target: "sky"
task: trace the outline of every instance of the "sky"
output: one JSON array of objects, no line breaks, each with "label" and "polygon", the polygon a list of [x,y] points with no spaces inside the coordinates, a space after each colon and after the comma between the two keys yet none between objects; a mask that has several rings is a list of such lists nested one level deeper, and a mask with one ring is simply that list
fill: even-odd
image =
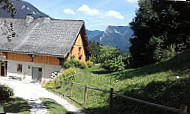
[{"label": "sky", "polygon": [[85,25],[87,29],[92,30],[100,30],[104,31],[108,25],[119,26],[128,26],[130,21],[131,22],[135,15],[135,11],[138,9],[137,0],[23,0],[30,3],[40,10],[41,11],[45,13],[51,17],[57,19],[81,19],[85,21]]}]

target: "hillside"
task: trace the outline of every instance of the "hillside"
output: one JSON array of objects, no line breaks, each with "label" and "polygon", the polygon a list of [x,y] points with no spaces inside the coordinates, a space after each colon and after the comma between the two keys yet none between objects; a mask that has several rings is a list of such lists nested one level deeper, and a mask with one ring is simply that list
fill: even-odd
[{"label": "hillside", "polygon": [[91,31],[87,30],[87,34],[90,41],[97,41],[99,42],[103,45],[107,45],[112,46],[118,48],[123,51],[128,51],[128,50],[131,45],[129,41],[129,40],[132,36],[133,35],[133,31],[131,30],[129,26],[108,26],[104,32],[100,31]]},{"label": "hillside", "polygon": [[[13,18],[27,18],[25,17],[29,14],[31,15],[35,18],[43,17],[48,16],[48,15],[40,11],[35,7],[29,3],[21,0],[20,1],[14,0],[9,0],[12,1],[17,10],[17,14],[13,16],[15,17]],[[2,9],[0,9],[0,17],[4,17],[9,18],[11,17],[11,13],[9,13],[6,11]]]},{"label": "hillside", "polygon": [[[143,67],[134,69],[127,69],[120,72],[116,72],[110,73],[99,67],[99,65],[95,65],[94,67],[77,71],[79,72],[76,78],[75,82],[84,84],[88,84],[88,86],[94,87],[106,90],[110,90],[110,88],[114,88],[114,91],[123,94],[140,99],[172,107],[179,108],[181,104],[185,104],[190,106],[190,98],[189,94],[190,90],[190,60],[189,62],[190,54],[190,50],[188,50],[181,54],[170,60],[164,62]],[[123,114],[129,113],[138,114],[173,114],[173,113],[161,110],[153,107],[123,99],[123,98],[115,96],[114,99],[114,103],[113,110],[117,113],[119,112]],[[104,93],[91,90],[89,90],[88,95],[88,101],[85,107],[84,111],[87,113],[107,113],[108,109],[109,94]],[[83,97],[84,87],[74,86],[73,96],[73,100],[78,103],[83,103]],[[70,85],[64,85],[64,94],[69,96],[69,89]]]}]

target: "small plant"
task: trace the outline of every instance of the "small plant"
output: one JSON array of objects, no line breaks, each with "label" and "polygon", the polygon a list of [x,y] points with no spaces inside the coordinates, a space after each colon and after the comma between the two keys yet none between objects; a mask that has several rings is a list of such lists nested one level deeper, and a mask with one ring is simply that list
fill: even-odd
[{"label": "small plant", "polygon": [[87,64],[89,68],[93,66],[95,64],[93,62],[89,60],[88,62],[87,60]]},{"label": "small plant", "polygon": [[84,69],[88,68],[87,62],[86,61],[82,61],[81,63],[80,61],[81,65],[80,68]]},{"label": "small plant", "polygon": [[81,65],[81,63],[77,60],[70,58],[72,59],[68,60],[64,63],[64,68],[67,68],[65,69],[73,67],[79,68]]},{"label": "small plant", "polygon": [[114,72],[124,70],[125,66],[123,60],[122,61],[122,56],[118,56],[118,57],[112,59],[114,60],[106,60],[104,63],[103,67],[108,70]]},{"label": "small plant", "polygon": [[55,87],[54,81],[48,81],[47,83],[43,84],[42,83],[42,87],[47,89],[51,89]]},{"label": "small plant", "polygon": [[3,85],[0,85],[0,102],[6,102],[10,97],[11,96],[15,95],[14,94],[12,89]]}]

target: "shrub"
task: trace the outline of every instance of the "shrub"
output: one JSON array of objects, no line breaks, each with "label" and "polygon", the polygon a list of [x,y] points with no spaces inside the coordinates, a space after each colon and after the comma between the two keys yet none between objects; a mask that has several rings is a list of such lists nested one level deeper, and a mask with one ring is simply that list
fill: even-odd
[{"label": "shrub", "polygon": [[12,89],[3,85],[0,85],[0,102],[6,102],[10,97],[11,96],[15,95],[14,94]]},{"label": "shrub", "polygon": [[69,60],[68,60],[64,63],[64,67],[67,69],[68,68],[74,67],[78,68],[82,65],[81,64],[78,60],[71,59]]},{"label": "shrub", "polygon": [[58,79],[68,81],[74,80],[76,78],[74,77],[77,72],[75,68],[70,68],[65,70],[64,70],[60,76],[58,76]]},{"label": "shrub", "polygon": [[95,64],[91,61],[87,61],[87,64],[89,68],[93,66]]},{"label": "shrub", "polygon": [[54,81],[48,81],[47,83],[43,84],[42,83],[42,87],[47,89],[51,89],[55,87]]},{"label": "shrub", "polygon": [[81,63],[80,61],[81,65],[80,68],[84,69],[88,68],[87,62],[86,61],[82,61]]},{"label": "shrub", "polygon": [[111,60],[106,60],[104,63],[103,68],[107,69],[107,70],[115,72],[115,71],[119,71],[124,70],[125,66],[123,60],[122,61],[122,56],[119,56]]}]

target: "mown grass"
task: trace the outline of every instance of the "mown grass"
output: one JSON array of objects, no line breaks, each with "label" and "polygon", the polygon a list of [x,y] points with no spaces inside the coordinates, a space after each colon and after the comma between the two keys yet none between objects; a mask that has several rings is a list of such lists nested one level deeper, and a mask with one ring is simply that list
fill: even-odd
[{"label": "mown grass", "polygon": [[[98,88],[106,90],[110,90],[110,88],[114,88],[114,91],[123,94],[133,97],[160,104],[177,108],[179,108],[181,104],[185,104],[190,106],[190,77],[189,79],[190,73],[190,60],[189,62],[190,54],[190,50],[188,50],[181,54],[170,60],[159,63],[139,68],[133,69],[127,69],[120,72],[116,72],[110,73],[105,70],[98,65],[92,67],[84,70],[79,69],[75,82]],[[92,90],[88,90],[88,98],[87,105],[83,106],[84,87],[80,87],[76,85],[74,87],[72,99],[77,102],[83,107],[86,113],[107,113],[108,109],[109,94],[104,93]],[[159,113],[166,114],[170,114],[171,112],[164,111],[153,107],[138,103],[129,101],[115,95],[114,100],[114,108],[113,106],[114,113],[145,114],[161,114]],[[69,97],[69,90],[70,84],[65,84],[62,89],[58,88],[57,91],[60,91]],[[175,76],[179,76],[179,80],[177,77]]]},{"label": "mown grass", "polygon": [[4,111],[7,113],[13,113],[26,114],[30,114],[30,109],[32,108],[28,105],[27,101],[21,98],[15,97],[10,97],[9,101],[6,102],[4,107]]},{"label": "mown grass", "polygon": [[40,98],[40,99],[45,107],[46,107],[49,113],[50,114],[72,114],[72,113],[67,111],[64,107],[57,103],[55,100],[47,98]]}]

